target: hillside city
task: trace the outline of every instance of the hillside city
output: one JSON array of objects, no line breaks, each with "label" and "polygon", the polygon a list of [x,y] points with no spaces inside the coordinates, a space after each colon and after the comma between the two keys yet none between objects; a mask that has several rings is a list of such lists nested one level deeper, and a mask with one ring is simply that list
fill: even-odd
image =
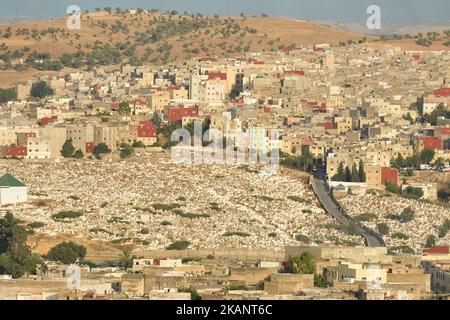
[{"label": "hillside city", "polygon": [[[36,75],[0,90],[0,300],[121,300],[125,299],[176,300],[417,300],[448,299],[450,288],[450,50],[408,50],[393,44],[367,40],[283,46],[272,50],[230,52],[226,57],[193,50],[188,58],[169,60],[167,56],[149,63],[117,60],[98,65],[95,59],[85,69],[78,65],[51,71],[47,65]],[[15,59],[16,71],[30,62],[35,67],[49,62],[47,55],[34,52]],[[71,64],[80,57],[65,55]],[[257,33],[247,28],[247,35]]]}]

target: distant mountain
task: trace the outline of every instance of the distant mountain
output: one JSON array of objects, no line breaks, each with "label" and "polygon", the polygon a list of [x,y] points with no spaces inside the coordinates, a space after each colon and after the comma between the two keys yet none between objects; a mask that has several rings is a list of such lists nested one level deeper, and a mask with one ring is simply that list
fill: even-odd
[{"label": "distant mountain", "polygon": [[442,21],[420,22],[404,22],[400,23],[388,22],[382,22],[382,30],[373,30],[368,29],[365,22],[347,21],[318,21],[318,23],[324,23],[342,30],[355,33],[367,35],[375,35],[398,34],[403,34],[407,33],[416,34],[419,32],[425,32],[434,31],[441,32],[444,30],[450,30],[450,21]]},{"label": "distant mountain", "polygon": [[[68,30],[66,17],[43,21],[25,22],[9,24],[0,24],[0,86],[5,86],[31,77],[42,72],[58,71],[65,67],[74,69],[105,65],[130,63],[135,65],[146,64],[165,64],[177,60],[184,60],[194,57],[235,57],[246,52],[263,52],[276,51],[290,46],[307,45],[322,43],[337,44],[351,40],[358,42],[365,38],[366,29],[352,22],[311,22],[282,17],[210,17],[199,15],[183,15],[143,11],[139,13],[116,13],[99,12],[83,14],[80,30]],[[392,43],[413,50],[425,50],[411,39],[407,41]],[[368,40],[375,46],[382,47],[385,43],[377,37],[367,36]],[[438,50],[447,49],[442,45],[438,45]],[[20,64],[20,59],[24,60],[26,64]]]},{"label": "distant mountain", "polygon": [[[28,53],[34,50],[48,53],[55,59],[66,53],[75,53],[82,50],[86,54],[109,45],[118,50],[123,61],[129,60],[160,63],[170,61],[177,58],[186,58],[194,56],[235,56],[241,52],[252,51],[278,50],[280,47],[294,45],[308,45],[325,42],[334,44],[342,41],[362,39],[360,35],[331,27],[288,18],[223,17],[183,16],[156,13],[122,14],[98,12],[82,15],[81,30],[68,30],[65,17],[48,21],[28,22],[9,24],[0,24],[0,47],[3,42],[9,51],[26,49]],[[100,64],[107,61],[96,61]]]}]

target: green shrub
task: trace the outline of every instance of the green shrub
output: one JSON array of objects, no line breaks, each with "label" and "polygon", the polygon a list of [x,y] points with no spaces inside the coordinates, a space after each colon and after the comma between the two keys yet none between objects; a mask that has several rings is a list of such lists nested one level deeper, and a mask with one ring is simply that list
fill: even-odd
[{"label": "green shrub", "polygon": [[57,213],[52,215],[51,218],[56,221],[60,220],[69,219],[74,219],[82,216],[83,214],[83,212],[77,211],[61,211]]},{"label": "green shrub", "polygon": [[33,223],[29,223],[27,226],[32,229],[36,229],[41,228],[45,226],[46,226],[46,224],[42,222],[31,222]]},{"label": "green shrub", "polygon": [[307,244],[311,242],[310,238],[305,235],[300,234],[296,236],[295,239],[300,242]]},{"label": "green shrub", "polygon": [[410,237],[405,234],[398,232],[393,234],[392,233],[391,237],[397,239],[404,240],[408,240],[409,238]]},{"label": "green shrub", "polygon": [[46,256],[48,260],[57,261],[66,264],[72,264],[80,260],[84,259],[86,252],[86,248],[73,242],[64,242],[59,244],[54,247],[48,252]]},{"label": "green shrub", "polygon": [[153,204],[152,206],[154,210],[165,211],[171,211],[175,209],[179,208],[182,206],[179,204]]},{"label": "green shrub", "polygon": [[243,237],[250,237],[250,234],[243,232],[227,232],[222,235],[225,237],[230,237],[234,236]]},{"label": "green shrub", "polygon": [[379,223],[378,225],[377,223],[377,228],[378,232],[382,235],[388,235],[390,230],[389,226],[385,223]]},{"label": "green shrub", "polygon": [[191,244],[189,241],[183,240],[182,241],[178,241],[174,242],[167,247],[167,250],[184,250],[188,249]]}]

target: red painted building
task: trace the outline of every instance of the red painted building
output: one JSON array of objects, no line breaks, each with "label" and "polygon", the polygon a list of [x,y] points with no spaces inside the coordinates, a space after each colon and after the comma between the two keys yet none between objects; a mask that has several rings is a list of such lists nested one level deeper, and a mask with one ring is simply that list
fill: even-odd
[{"label": "red painted building", "polygon": [[139,138],[156,138],[157,136],[157,127],[154,125],[149,121],[140,121],[137,130],[137,134]]},{"label": "red painted building", "polygon": [[13,146],[11,147],[6,147],[5,154],[8,157],[23,157],[27,155],[27,147]]},{"label": "red painted building", "polygon": [[450,88],[442,88],[438,89],[433,92],[436,97],[450,97]]},{"label": "red painted building", "polygon": [[313,107],[313,111],[316,111],[326,113],[327,111],[326,103],[322,103],[321,105],[314,105]]},{"label": "red painted building", "polygon": [[203,57],[199,59],[199,62],[217,62],[217,58],[209,57]]},{"label": "red painted building", "polygon": [[209,72],[208,75],[208,80],[227,80],[227,73],[217,72]]},{"label": "red painted building", "polygon": [[394,184],[397,185],[398,185],[398,170],[394,168],[384,167],[382,167],[381,170],[381,184],[384,185],[389,181]]},{"label": "red painted building", "polygon": [[183,117],[197,117],[198,115],[198,107],[186,107],[188,108],[181,107],[177,107],[175,108],[170,108],[168,111],[168,120],[170,123],[182,121]]},{"label": "red painted building", "polygon": [[450,247],[448,246],[436,246],[434,247],[428,248],[423,251],[424,255],[431,254],[449,254],[450,252]]},{"label": "red painted building", "polygon": [[88,153],[92,153],[94,149],[94,142],[86,142],[85,148],[85,152]]},{"label": "red painted building", "polygon": [[285,53],[289,53],[295,49],[292,47],[286,47],[284,46],[280,48],[280,51]]},{"label": "red painted building", "polygon": [[46,126],[50,124],[55,123],[58,119],[58,117],[56,116],[52,116],[50,117],[45,117],[40,119],[39,124],[42,126]]},{"label": "red painted building", "polygon": [[420,150],[432,149],[433,150],[441,150],[443,147],[442,139],[435,137],[420,137],[419,140],[419,144]]},{"label": "red painted building", "polygon": [[323,126],[325,130],[328,130],[337,129],[337,124],[333,122],[326,122],[328,123],[324,123]]},{"label": "red painted building", "polygon": [[305,75],[305,71],[297,70],[299,71],[295,70],[289,70],[284,72],[285,75],[292,75],[303,76]]}]

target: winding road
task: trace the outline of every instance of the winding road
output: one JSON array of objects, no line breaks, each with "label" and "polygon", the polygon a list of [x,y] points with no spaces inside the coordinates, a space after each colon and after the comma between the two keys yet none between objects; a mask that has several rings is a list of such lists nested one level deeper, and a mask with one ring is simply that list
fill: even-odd
[{"label": "winding road", "polygon": [[371,247],[384,247],[385,245],[382,237],[373,231],[360,225],[357,221],[353,219],[342,211],[332,196],[330,195],[324,172],[322,171],[317,171],[312,179],[311,183],[314,192],[317,197],[328,214],[332,216],[342,224],[348,227],[352,223],[356,226],[358,230],[365,239],[366,246]]}]

